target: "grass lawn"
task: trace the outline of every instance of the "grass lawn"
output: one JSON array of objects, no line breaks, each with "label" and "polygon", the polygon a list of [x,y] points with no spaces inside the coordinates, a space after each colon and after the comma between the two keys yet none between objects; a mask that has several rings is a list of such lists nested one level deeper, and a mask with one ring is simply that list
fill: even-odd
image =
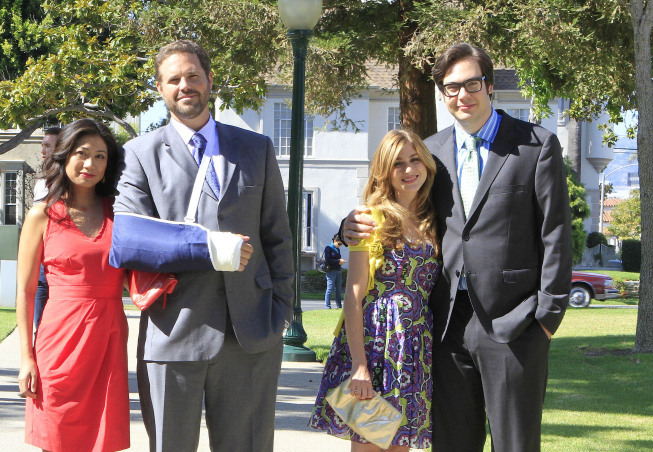
[{"label": "grass lawn", "polygon": [[0,342],[6,337],[13,331],[16,326],[16,316],[14,308],[6,308],[2,307],[4,308],[0,308]]},{"label": "grass lawn", "polygon": [[613,278],[618,278],[626,280],[635,281],[639,281],[640,277],[640,273],[634,272],[617,271],[607,270],[582,270],[580,271],[591,273],[598,273],[607,275]]},{"label": "grass lawn", "polygon": [[[615,305],[638,306],[639,298],[616,298],[600,301],[593,299],[591,301],[590,306]],[[573,308],[569,307],[568,310],[586,309],[588,308]]]},{"label": "grass lawn", "polygon": [[[569,309],[566,316],[551,345],[548,388],[543,417],[542,450],[547,452],[592,451],[638,451],[653,450],[653,355],[629,353],[634,344],[637,310],[623,309]],[[332,332],[341,311],[318,310],[303,313],[303,321],[308,337],[307,346],[316,351],[320,360],[327,356],[333,337]],[[485,450],[490,451],[489,438]]]}]

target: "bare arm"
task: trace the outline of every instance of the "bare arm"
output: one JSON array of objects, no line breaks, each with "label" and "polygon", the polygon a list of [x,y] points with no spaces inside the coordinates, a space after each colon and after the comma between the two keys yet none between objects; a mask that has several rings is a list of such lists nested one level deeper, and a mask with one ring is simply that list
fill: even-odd
[{"label": "bare arm", "polygon": [[368,215],[364,215],[370,213],[370,209],[365,206],[359,206],[350,212],[348,216],[345,219],[340,232],[342,240],[347,246],[353,245],[357,245],[359,240],[368,238],[378,224]]},{"label": "bare arm", "polygon": [[17,286],[16,307],[17,323],[20,341],[21,365],[18,378],[20,393],[28,397],[36,398],[36,392],[38,388],[38,370],[34,359],[32,338],[33,332],[34,299],[36,292],[43,251],[43,238],[48,219],[45,213],[43,203],[39,203],[28,212],[23,225],[19,245],[17,271]]},{"label": "bare arm", "polygon": [[351,390],[359,399],[370,399],[374,394],[371,379],[367,365],[367,360],[364,348],[363,308],[362,301],[366,293],[369,273],[369,253],[365,251],[350,251],[350,262],[346,288],[344,309],[346,334],[352,359]]}]

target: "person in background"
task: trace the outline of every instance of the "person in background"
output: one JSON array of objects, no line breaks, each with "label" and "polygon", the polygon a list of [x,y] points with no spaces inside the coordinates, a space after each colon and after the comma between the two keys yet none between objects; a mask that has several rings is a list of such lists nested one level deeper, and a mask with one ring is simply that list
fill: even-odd
[{"label": "person in background", "polygon": [[[18,256],[16,312],[20,340],[21,364],[18,379],[20,392],[26,396],[25,439],[27,443],[51,452],[78,451],[110,452],[129,448],[129,397],[127,363],[127,322],[121,301],[125,272],[108,265],[113,223],[112,205],[119,155],[115,140],[107,127],[90,119],[80,119],[66,126],[61,132],[54,150],[45,161],[45,174],[48,193],[44,201],[33,206],[27,214],[21,233]],[[41,261],[49,282],[50,296],[33,342],[33,303]]]},{"label": "person in background", "polygon": [[330,244],[324,248],[324,259],[329,269],[325,275],[327,280],[327,286],[325,296],[325,301],[326,309],[331,309],[331,303],[330,298],[332,292],[335,292],[335,298],[337,309],[342,309],[342,299],[341,295],[342,283],[342,267],[347,261],[341,258],[340,248],[343,244],[337,239],[338,235],[335,234]]},{"label": "person in background", "polygon": [[[35,297],[34,310],[34,326],[35,332],[38,327],[44,309],[47,302],[49,292],[43,266],[41,264],[38,285]],[[41,152],[44,162],[49,154],[54,150],[57,138],[61,130],[58,126],[45,129],[41,145]],[[48,191],[46,187],[46,181],[43,176],[36,181],[34,189],[34,203],[43,200],[47,195]]]},{"label": "person in background", "polygon": [[432,157],[417,135],[409,131],[392,130],[383,138],[371,162],[369,178],[364,193],[365,202],[371,209],[371,217],[380,225],[373,236],[350,248],[350,260],[344,310],[344,324],[340,326],[328,357],[309,426],[335,436],[351,440],[351,452],[374,452],[382,450],[346,426],[325,399],[329,392],[351,377],[350,390],[359,399],[370,399],[377,392],[403,414],[403,419],[388,451],[408,452],[409,448],[424,449],[431,446],[432,424],[430,411],[432,394],[431,366],[433,317],[428,304],[429,295],[439,272],[439,252],[434,209],[429,195],[437,169]]}]

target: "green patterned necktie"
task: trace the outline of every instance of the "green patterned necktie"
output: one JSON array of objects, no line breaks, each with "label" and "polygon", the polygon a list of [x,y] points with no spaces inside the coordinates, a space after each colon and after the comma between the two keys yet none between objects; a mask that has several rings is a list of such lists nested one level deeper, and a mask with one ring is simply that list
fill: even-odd
[{"label": "green patterned necktie", "polygon": [[477,147],[480,138],[473,136],[469,136],[465,141],[465,153],[463,153],[463,162],[460,183],[460,190],[466,220],[468,217],[471,207],[478,185],[480,176],[479,167],[479,157]]}]

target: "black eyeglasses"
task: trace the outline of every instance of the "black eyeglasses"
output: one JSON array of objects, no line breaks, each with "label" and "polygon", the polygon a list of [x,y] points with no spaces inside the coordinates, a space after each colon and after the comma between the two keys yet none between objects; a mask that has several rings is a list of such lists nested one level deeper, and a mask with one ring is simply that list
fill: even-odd
[{"label": "black eyeglasses", "polygon": [[482,89],[483,81],[487,77],[483,76],[481,77],[477,77],[471,78],[461,83],[454,82],[439,86],[444,95],[448,97],[454,97],[458,95],[463,86],[468,93],[473,93],[478,92]]}]

